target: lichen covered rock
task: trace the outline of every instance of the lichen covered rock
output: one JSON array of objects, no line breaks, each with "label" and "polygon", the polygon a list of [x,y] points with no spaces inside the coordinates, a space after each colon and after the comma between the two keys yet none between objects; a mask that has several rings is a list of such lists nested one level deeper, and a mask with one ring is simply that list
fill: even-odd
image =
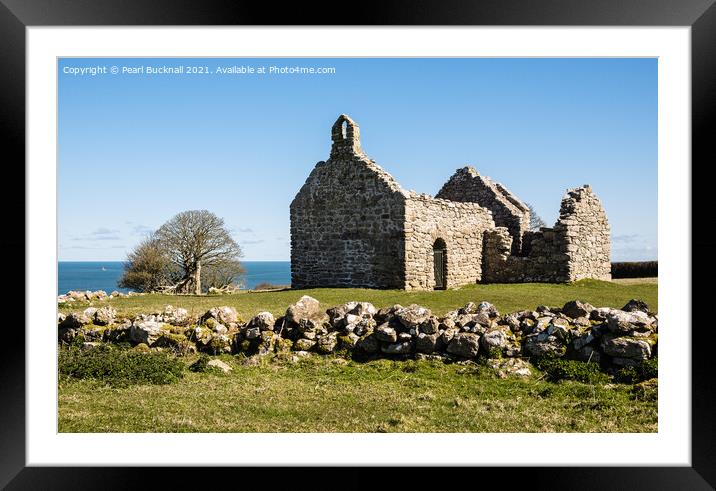
[{"label": "lichen covered rock", "polygon": [[409,329],[412,328],[416,328],[428,320],[431,315],[430,309],[413,304],[409,306],[395,311],[395,316],[402,325]]},{"label": "lichen covered rock", "polygon": [[115,309],[109,306],[105,306],[95,310],[93,317],[95,325],[106,326],[112,324],[115,320],[117,313]]},{"label": "lichen covered rock", "polygon": [[556,337],[546,332],[528,335],[525,339],[524,348],[526,354],[537,357],[550,356],[560,357],[565,355],[566,351],[566,345]]},{"label": "lichen covered rock", "polygon": [[130,328],[130,340],[135,343],[139,344],[143,343],[152,346],[159,338],[162,334],[162,324],[154,321],[135,321]]},{"label": "lichen covered rock", "polygon": [[562,313],[574,319],[580,317],[589,316],[594,307],[587,303],[584,303],[578,300],[573,300],[566,303],[562,308]]},{"label": "lichen covered rock", "polygon": [[447,349],[448,353],[464,358],[474,358],[479,353],[479,344],[480,336],[470,333],[457,333],[450,341],[447,345]]},{"label": "lichen covered rock", "polygon": [[410,341],[403,341],[405,342],[400,342],[385,344],[381,345],[381,351],[386,354],[393,355],[403,355],[411,353],[412,347]]},{"label": "lichen covered rock", "polygon": [[626,312],[619,310],[612,310],[606,315],[607,325],[610,331],[617,334],[626,334],[633,331],[648,328],[653,324],[653,319],[647,314],[641,311]]},{"label": "lichen covered rock", "polygon": [[294,344],[293,349],[297,351],[309,351],[316,343],[317,341],[304,338],[299,338]]},{"label": "lichen covered rock", "polygon": [[334,332],[327,335],[323,336],[319,338],[316,344],[316,350],[321,353],[326,354],[332,353],[335,351],[337,344],[337,333]]},{"label": "lichen covered rock", "polygon": [[208,367],[212,367],[216,369],[220,370],[225,373],[227,373],[233,370],[229,365],[222,361],[218,359],[213,359],[209,361],[208,360],[207,365]]},{"label": "lichen covered rock", "polygon": [[319,301],[312,297],[304,295],[294,304],[288,307],[285,316],[286,321],[308,330],[320,327],[329,319],[328,315],[321,309]]},{"label": "lichen covered rock", "polygon": [[249,326],[258,328],[261,331],[274,331],[275,320],[273,315],[269,312],[260,312],[249,321]]},{"label": "lichen covered rock", "polygon": [[374,333],[377,339],[389,343],[393,343],[397,341],[397,331],[386,323],[375,328]]},{"label": "lichen covered rock", "polygon": [[651,344],[642,339],[626,337],[622,337],[604,336],[601,342],[601,346],[604,353],[610,356],[620,358],[624,358],[636,360],[645,360],[651,357]]},{"label": "lichen covered rock", "polygon": [[200,320],[200,323],[205,323],[209,319],[213,319],[219,323],[226,325],[238,323],[238,313],[233,307],[223,306],[212,308],[203,315]]}]

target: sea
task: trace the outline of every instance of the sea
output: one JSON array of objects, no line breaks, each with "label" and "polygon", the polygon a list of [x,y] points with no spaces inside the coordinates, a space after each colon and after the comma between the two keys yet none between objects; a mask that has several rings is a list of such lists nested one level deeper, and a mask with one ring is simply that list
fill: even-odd
[{"label": "sea", "polygon": [[[126,293],[132,289],[118,288],[117,283],[123,272],[124,263],[120,261],[114,262],[91,262],[59,261],[58,266],[58,294],[64,294],[70,291],[103,290],[109,294],[114,290]],[[276,285],[290,285],[291,281],[290,268],[290,261],[241,261],[246,271],[246,289],[252,289],[261,283],[270,283]]]}]

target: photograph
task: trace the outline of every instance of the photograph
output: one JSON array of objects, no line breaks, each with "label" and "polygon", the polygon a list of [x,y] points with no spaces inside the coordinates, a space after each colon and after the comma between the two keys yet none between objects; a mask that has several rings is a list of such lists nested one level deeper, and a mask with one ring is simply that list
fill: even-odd
[{"label": "photograph", "polygon": [[7,300],[24,294],[24,310],[8,305],[14,323],[23,316],[24,336],[10,336],[3,352],[0,489],[135,489],[159,477],[166,487],[190,487],[253,470],[273,485],[361,488],[393,478],[403,487],[425,487],[423,474],[443,473],[442,480],[483,483],[491,478],[534,490],[716,489],[712,339],[700,313],[711,300],[707,285],[716,251],[708,230],[712,180],[703,175],[713,159],[716,64],[716,0],[538,0],[383,2],[354,5],[347,11],[308,3],[275,5],[237,1],[176,2],[124,0],[0,0],[0,118],[8,179],[3,247],[7,267],[24,264],[24,281],[7,274]]},{"label": "photograph", "polygon": [[350,57],[237,58],[59,57],[57,63],[57,432],[61,433],[658,433],[659,57]]},{"label": "photograph", "polygon": [[712,290],[700,284],[713,267],[714,246],[707,229],[711,180],[703,175],[712,160],[716,75],[716,0],[602,0],[508,0],[393,2],[355,5],[349,12],[306,4],[275,5],[240,2],[0,0],[3,149],[12,184],[3,242],[8,267],[24,263],[24,281],[8,275],[8,299],[24,291],[24,336],[8,338],[3,355],[0,489],[129,489],[159,477],[166,486],[190,486],[251,469],[294,487],[312,472],[311,486],[359,487],[396,478],[403,487],[425,486],[422,474],[436,473],[473,483],[492,478],[533,489],[715,489],[713,362],[709,325],[699,315]]}]

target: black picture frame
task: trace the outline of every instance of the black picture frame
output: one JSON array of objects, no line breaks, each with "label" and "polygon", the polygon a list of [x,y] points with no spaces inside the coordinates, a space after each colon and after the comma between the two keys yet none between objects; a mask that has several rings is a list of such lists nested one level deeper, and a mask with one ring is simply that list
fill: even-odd
[{"label": "black picture frame", "polygon": [[[438,25],[583,26],[691,26],[692,64],[692,231],[711,224],[709,179],[702,174],[716,159],[711,130],[716,113],[716,0],[493,0],[473,2],[454,0],[389,1],[334,5],[230,1],[142,0],[0,0],[0,118],[6,169],[13,168],[17,173],[12,189],[5,191],[6,209],[16,210],[18,201],[24,203],[24,172],[25,140],[25,28],[30,26],[223,25]],[[712,489],[716,484],[716,435],[714,431],[714,358],[708,334],[711,325],[697,325],[698,318],[692,318],[692,467],[567,467],[507,469],[491,468],[472,469],[470,478],[485,483],[494,478],[509,484],[522,483],[534,489]],[[83,489],[144,487],[158,477],[165,487],[196,482],[210,484],[222,474],[237,475],[230,468],[220,473],[217,469],[93,468],[26,467],[25,418],[25,340],[17,339],[1,343],[2,381],[0,385],[0,485],[12,489]],[[709,305],[709,288],[699,288],[698,278],[712,278],[716,242],[707,233],[692,234],[692,264],[699,265],[692,275],[692,310]],[[372,485],[372,474],[361,468],[350,469],[327,474],[329,487],[363,487]],[[26,248],[24,235],[18,232],[0,237],[2,257],[15,257]],[[265,470],[256,473],[273,484],[295,486],[296,471],[282,473]],[[442,480],[434,468],[423,473],[415,469],[395,474],[403,486],[432,474]],[[10,230],[25,230],[24,216],[17,213],[4,217]],[[6,296],[18,294],[18,281],[2,287]],[[248,484],[245,473],[235,484]],[[308,482],[312,487],[321,485],[311,478]],[[690,315],[684,312],[685,326]]]}]

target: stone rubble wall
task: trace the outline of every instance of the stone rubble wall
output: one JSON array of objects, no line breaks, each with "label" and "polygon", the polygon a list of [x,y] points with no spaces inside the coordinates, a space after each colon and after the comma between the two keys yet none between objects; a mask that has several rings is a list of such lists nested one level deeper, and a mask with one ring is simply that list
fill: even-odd
[{"label": "stone rubble wall", "polygon": [[482,257],[483,234],[495,226],[490,212],[474,203],[464,203],[432,198],[425,194],[412,194],[406,202],[405,248],[406,268],[405,289],[431,289],[435,288],[433,249],[436,240],[441,239],[445,242],[447,263],[446,286],[450,288],[479,281],[482,276],[482,262],[475,259]]},{"label": "stone rubble wall", "polygon": [[[357,141],[358,127],[346,117],[340,117],[333,129],[334,143],[329,161],[318,163],[293,201],[290,206],[291,236],[291,264],[292,284],[293,288],[316,287],[345,287],[404,288],[404,233],[406,193],[391,176],[363,154]],[[346,138],[341,137],[341,127],[344,123],[348,129]]]},{"label": "stone rubble wall", "polygon": [[512,237],[506,228],[500,226],[485,233],[485,252],[483,258],[484,280],[488,282],[570,282],[585,278],[611,280],[610,241],[610,228],[602,205],[589,186],[568,190],[561,204],[560,217],[553,228],[543,228],[536,232],[525,233],[523,244],[523,256],[512,255]]},{"label": "stone rubble wall", "polygon": [[128,343],[142,350],[166,350],[181,356],[192,353],[262,355],[283,353],[299,356],[315,354],[332,355],[363,360],[378,358],[424,358],[454,361],[486,359],[507,360],[504,366],[519,370],[525,367],[520,360],[534,360],[546,356],[599,363],[605,370],[638,364],[657,355],[658,343],[658,319],[643,301],[631,300],[621,309],[597,308],[577,300],[568,302],[562,307],[539,306],[535,309],[502,314],[489,302],[471,303],[442,315],[435,315],[430,309],[417,305],[396,305],[379,309],[367,302],[350,302],[327,309],[314,298],[304,295],[279,318],[262,311],[245,323],[231,306],[216,307],[193,319],[184,308],[167,306],[161,311],[121,319],[111,306],[58,315],[58,342],[88,349],[100,343]]},{"label": "stone rubble wall", "polygon": [[590,186],[586,185],[580,188],[570,189],[561,204],[560,216],[555,228],[563,239],[565,252],[569,257],[569,281],[574,281],[585,278],[591,278],[603,280],[611,280],[611,247],[610,228],[605,211],[600,201],[593,192]]},{"label": "stone rubble wall", "polygon": [[540,233],[531,234],[530,241],[530,253],[526,256],[515,256],[511,254],[511,247],[512,237],[505,227],[498,227],[485,233],[485,248],[483,257],[485,273],[482,280],[489,283],[532,282],[568,282],[568,256],[561,251],[561,246],[552,229],[544,229]]},{"label": "stone rubble wall", "polygon": [[115,291],[108,294],[103,290],[92,291],[88,290],[84,291],[74,291],[70,290],[65,294],[58,295],[57,300],[58,303],[74,302],[80,302],[96,300],[102,301],[117,298],[124,298],[134,296],[146,295],[144,293],[133,292],[123,293]]},{"label": "stone rubble wall", "polygon": [[467,166],[458,170],[443,186],[435,197],[458,202],[473,202],[491,211],[496,226],[506,227],[513,239],[511,247],[512,254],[519,255],[522,249],[522,235],[529,230],[530,220],[529,208],[503,186],[480,174],[473,167]]}]

